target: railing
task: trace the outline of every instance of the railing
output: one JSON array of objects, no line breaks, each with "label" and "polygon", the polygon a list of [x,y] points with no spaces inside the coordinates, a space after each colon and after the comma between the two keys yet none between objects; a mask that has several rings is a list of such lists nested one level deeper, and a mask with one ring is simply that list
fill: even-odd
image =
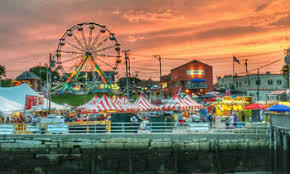
[{"label": "railing", "polygon": [[270,117],[271,121],[271,125],[275,127],[286,129],[290,129],[290,114],[272,114]]},{"label": "railing", "polygon": [[118,122],[102,121],[100,122],[87,122],[71,123],[43,124],[45,123],[37,124],[0,124],[0,134],[85,134],[116,133],[126,134],[127,133],[137,133],[142,134],[147,133],[174,133],[178,134],[201,133],[240,133],[263,134],[267,134],[269,131],[269,124],[255,123],[235,122],[237,123],[227,122],[213,123],[201,122],[191,123],[187,122],[183,123],[171,122]]}]

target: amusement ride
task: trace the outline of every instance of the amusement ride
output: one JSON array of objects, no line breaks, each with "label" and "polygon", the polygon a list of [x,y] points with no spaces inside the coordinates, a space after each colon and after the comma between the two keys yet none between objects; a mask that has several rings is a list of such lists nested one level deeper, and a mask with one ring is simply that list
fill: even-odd
[{"label": "amusement ride", "polygon": [[[121,64],[120,45],[117,40],[115,34],[110,31],[106,26],[90,22],[85,23],[81,23],[73,26],[67,30],[59,40],[58,46],[56,52],[56,70],[61,72],[64,77],[64,81],[53,88],[58,91],[59,94],[64,94],[69,93],[74,94],[83,90],[85,92],[92,92],[96,93],[97,91],[108,92],[113,90],[112,86],[113,86],[112,82],[114,77],[117,73],[118,64]],[[102,66],[108,73],[107,73],[100,68],[100,63]]]}]

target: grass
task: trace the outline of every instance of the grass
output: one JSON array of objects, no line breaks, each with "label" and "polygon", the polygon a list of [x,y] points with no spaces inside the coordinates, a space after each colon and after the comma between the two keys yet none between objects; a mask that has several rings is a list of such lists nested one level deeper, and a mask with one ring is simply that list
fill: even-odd
[{"label": "grass", "polygon": [[74,106],[79,106],[88,102],[94,95],[95,94],[90,94],[86,95],[66,95],[52,96],[52,101],[59,104],[64,104],[64,103]]}]

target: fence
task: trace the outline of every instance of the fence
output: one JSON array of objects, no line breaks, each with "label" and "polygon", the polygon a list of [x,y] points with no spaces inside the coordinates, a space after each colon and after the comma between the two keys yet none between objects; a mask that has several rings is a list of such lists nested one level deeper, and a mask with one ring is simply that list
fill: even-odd
[{"label": "fence", "polygon": [[88,122],[70,123],[72,122],[65,123],[33,124],[0,124],[0,134],[80,134],[87,133],[85,134],[112,133],[185,133],[242,133],[267,134],[269,131],[269,125],[260,123],[251,123],[239,122],[235,123],[227,122],[222,122],[217,124],[213,124],[201,122],[197,123],[192,123],[184,122],[186,123],[168,122],[120,122],[101,121],[97,122]]}]

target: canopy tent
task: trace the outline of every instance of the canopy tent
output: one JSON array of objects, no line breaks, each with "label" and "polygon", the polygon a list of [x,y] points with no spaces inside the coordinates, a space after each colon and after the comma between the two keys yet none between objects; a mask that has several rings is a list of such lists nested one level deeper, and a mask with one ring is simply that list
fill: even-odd
[{"label": "canopy tent", "polygon": [[155,85],[150,88],[151,89],[160,89],[160,87],[159,86],[155,84]]},{"label": "canopy tent", "polygon": [[263,110],[267,108],[268,107],[262,104],[254,103],[251,104],[246,106],[245,105],[244,109],[251,110],[258,110],[263,109]]},{"label": "canopy tent", "polygon": [[128,108],[128,110],[136,112],[146,111],[153,110],[157,110],[160,108],[152,104],[141,94],[140,94],[139,98],[131,105]]},{"label": "canopy tent", "polygon": [[98,98],[98,102],[92,103],[93,104],[87,107],[88,108],[83,108],[82,111],[85,112],[91,112],[95,113],[102,112],[112,112],[117,111],[121,112],[126,111],[126,110],[127,109],[122,106],[115,104],[115,102],[110,98],[105,95],[107,94],[104,94],[99,100]]},{"label": "canopy tent", "polygon": [[169,102],[164,105],[161,105],[160,108],[164,110],[184,110],[189,108],[187,104],[176,94],[175,94],[173,98],[168,101]]},{"label": "canopy tent", "polygon": [[112,99],[106,96],[108,95],[104,94],[97,105],[100,110],[101,111],[105,112],[110,111],[126,111],[126,108],[122,107],[124,106],[116,105],[114,101],[112,101]]},{"label": "canopy tent", "polygon": [[20,104],[16,102],[14,102],[5,98],[1,96],[0,97],[0,112],[4,114],[10,114],[18,112],[20,112],[24,111],[24,105]]},{"label": "canopy tent", "polygon": [[128,101],[127,96],[119,97],[118,95],[115,100],[115,104],[120,105],[124,107],[127,107],[131,105],[132,104]]},{"label": "canopy tent", "polygon": [[[1,96],[7,99],[20,104],[25,105],[26,100],[26,96],[34,96],[41,97],[41,95],[40,95],[35,91],[26,83],[18,86],[5,88],[6,87],[0,87],[0,96]],[[68,108],[58,104],[51,102],[51,109],[65,110],[68,109]],[[47,99],[44,99],[44,104],[38,107],[37,106],[38,110],[47,109],[49,105],[48,103],[49,103]]]},{"label": "canopy tent", "polygon": [[[67,105],[68,106],[64,106],[53,102],[51,102],[51,109],[54,110],[69,110],[71,106]],[[44,99],[44,104],[42,105],[42,109],[44,110],[48,110],[49,108],[49,100],[45,98]]]},{"label": "canopy tent", "polygon": [[122,102],[120,96],[117,95],[114,101],[116,105],[117,103],[118,105]]},{"label": "canopy tent", "polygon": [[183,100],[185,104],[187,104],[190,108],[195,109],[199,109],[204,108],[204,106],[196,102],[188,95],[187,95],[181,100]]},{"label": "canopy tent", "polygon": [[274,105],[266,109],[266,111],[270,111],[281,112],[290,112],[290,107],[284,105],[276,104],[278,105]]},{"label": "canopy tent", "polygon": [[91,100],[84,104],[76,108],[79,109],[83,109],[92,108],[99,103],[100,99],[96,94],[95,96],[91,98]]}]

